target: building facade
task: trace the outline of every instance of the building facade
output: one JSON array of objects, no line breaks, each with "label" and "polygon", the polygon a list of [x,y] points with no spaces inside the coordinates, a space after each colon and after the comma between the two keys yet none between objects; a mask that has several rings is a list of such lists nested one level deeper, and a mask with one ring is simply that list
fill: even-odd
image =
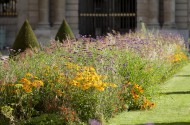
[{"label": "building facade", "polygon": [[104,35],[108,32],[115,30],[123,33],[137,30],[140,26],[140,22],[142,21],[146,24],[148,28],[164,29],[169,30],[181,31],[187,35],[190,29],[190,0],[0,0],[0,47],[11,46],[19,29],[25,20],[28,19],[40,43],[46,43],[50,41],[50,39],[54,39],[56,33],[59,27],[62,22],[63,18],[65,18],[76,36],[79,34],[86,35]]}]

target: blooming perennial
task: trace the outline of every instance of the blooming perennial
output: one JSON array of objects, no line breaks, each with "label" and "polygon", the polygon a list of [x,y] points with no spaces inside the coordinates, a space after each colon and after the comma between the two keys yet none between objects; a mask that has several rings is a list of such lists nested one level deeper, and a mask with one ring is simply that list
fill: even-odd
[{"label": "blooming perennial", "polygon": [[21,86],[26,93],[31,93],[33,88],[37,88],[38,89],[45,84],[40,80],[37,80],[39,79],[35,76],[29,73],[27,73],[24,78],[21,79],[19,84],[15,84],[15,86],[19,86],[20,84],[20,88]]},{"label": "blooming perennial", "polygon": [[66,67],[69,69],[73,69],[77,71],[74,74],[74,75],[73,79],[70,79],[70,84],[78,87],[84,90],[86,90],[90,88],[95,88],[95,89],[100,91],[104,91],[106,87],[117,87],[117,85],[112,83],[108,83],[103,81],[106,77],[107,76],[104,76],[97,74],[94,68],[90,66],[81,66],[71,63],[66,63]]}]

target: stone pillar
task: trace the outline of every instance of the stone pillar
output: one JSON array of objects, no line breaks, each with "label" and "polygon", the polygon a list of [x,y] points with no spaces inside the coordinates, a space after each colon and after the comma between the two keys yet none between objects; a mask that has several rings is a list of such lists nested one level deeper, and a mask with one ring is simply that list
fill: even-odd
[{"label": "stone pillar", "polygon": [[38,28],[35,30],[34,31],[36,35],[37,39],[38,37],[38,41],[41,45],[45,45],[48,44],[52,36],[50,25],[49,17],[50,7],[49,9],[50,3],[49,5],[49,0],[38,0],[39,4],[38,2],[39,8],[39,19]]},{"label": "stone pillar", "polygon": [[159,28],[159,20],[158,22],[159,16],[159,0],[149,0],[149,2],[148,6],[149,4],[148,11],[149,9],[148,14],[148,27],[151,28]]},{"label": "stone pillar", "polygon": [[49,28],[50,27],[49,20],[49,0],[39,0],[39,28]]},{"label": "stone pillar", "polygon": [[53,0],[55,1],[54,6],[55,4],[54,9],[54,24],[53,22],[54,27],[59,27],[60,26],[62,22],[65,17],[65,11],[66,7],[65,9],[66,5],[66,0]]},{"label": "stone pillar", "polygon": [[28,7],[29,9],[28,4],[28,0],[18,0],[17,5],[17,10],[18,16],[17,20],[18,18],[18,23],[17,30],[19,30],[23,24],[26,19],[28,19],[28,14],[29,16],[28,11]]},{"label": "stone pillar", "polygon": [[164,0],[164,24],[163,28],[168,29],[175,28],[175,0]]},{"label": "stone pillar", "polygon": [[145,23],[146,25],[148,22],[148,17],[147,19],[148,15],[148,8],[147,10],[148,6],[148,0],[137,0],[137,29],[140,29],[141,27],[141,21]]}]

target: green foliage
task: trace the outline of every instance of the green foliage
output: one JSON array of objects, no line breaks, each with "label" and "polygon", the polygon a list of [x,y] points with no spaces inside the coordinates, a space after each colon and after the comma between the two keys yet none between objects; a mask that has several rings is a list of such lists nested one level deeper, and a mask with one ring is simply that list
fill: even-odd
[{"label": "green foliage", "polygon": [[26,50],[27,49],[33,49],[38,48],[40,47],[36,37],[27,19],[23,24],[18,33],[12,47],[13,51],[12,50],[10,56],[11,54],[11,56],[20,52],[22,52]]},{"label": "green foliage", "polygon": [[11,119],[12,117],[12,112],[14,109],[9,106],[5,106],[1,107],[1,113],[7,117],[7,118]]},{"label": "green foliage", "polygon": [[23,122],[24,125],[65,125],[66,123],[63,118],[58,115],[54,114],[45,114],[35,117],[32,118],[28,120]]},{"label": "green foliage", "polygon": [[[11,122],[14,122],[13,110],[15,110],[9,106],[2,106],[1,108],[1,112],[5,117],[9,119],[11,125]],[[6,122],[6,121],[5,120],[5,122]]]},{"label": "green foliage", "polygon": [[131,125],[134,124],[142,125],[146,123],[150,123],[150,122],[156,125],[188,125],[190,120],[189,105],[190,91],[189,93],[190,88],[189,79],[190,71],[189,73],[190,65],[190,64],[189,64],[185,66],[170,79],[165,82],[165,84],[161,84],[161,85],[157,87],[160,89],[161,96],[159,96],[153,101],[156,102],[156,107],[150,111],[138,111],[124,112],[115,117],[111,119],[110,119],[108,124],[126,124],[126,123]]},{"label": "green foliage", "polygon": [[14,110],[13,115],[16,119],[22,119],[24,122],[34,118],[35,122],[42,118],[42,121],[51,121],[47,115],[43,116],[45,114],[55,114],[61,117],[61,120],[68,124],[72,123],[77,124],[82,122],[87,123],[91,118],[102,122],[125,110],[129,110],[150,109],[154,103],[153,98],[158,91],[157,87],[160,83],[165,81],[172,74],[177,71],[176,67],[180,67],[187,62],[187,57],[183,51],[184,50],[183,45],[179,42],[181,39],[175,36],[168,36],[149,34],[141,33],[132,33],[121,36],[120,34],[110,35],[105,38],[96,40],[98,42],[85,42],[90,39],[83,38],[76,42],[60,43],[56,41],[49,46],[40,51],[28,56],[27,55],[20,61],[15,61],[11,59],[6,63],[1,65],[0,79],[1,84],[0,88],[2,101],[0,101],[0,106],[11,105]]},{"label": "green foliage", "polygon": [[10,119],[6,118],[4,115],[0,114],[0,124],[3,125],[8,125],[10,123]]},{"label": "green foliage", "polygon": [[143,33],[147,33],[147,30],[144,22],[141,21],[140,24],[141,22],[141,30]]},{"label": "green foliage", "polygon": [[67,39],[72,39],[70,40],[75,39],[75,37],[69,25],[65,19],[64,19],[55,37],[55,40],[60,40],[58,41],[62,42]]}]

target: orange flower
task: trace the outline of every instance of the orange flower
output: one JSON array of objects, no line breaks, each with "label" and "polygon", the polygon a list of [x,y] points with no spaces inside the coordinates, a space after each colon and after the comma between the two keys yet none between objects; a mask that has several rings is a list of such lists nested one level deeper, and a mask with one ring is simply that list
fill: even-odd
[{"label": "orange flower", "polygon": [[68,121],[68,117],[66,117],[67,122]]},{"label": "orange flower", "polygon": [[136,85],[135,83],[134,88],[139,89],[139,85],[137,83]]},{"label": "orange flower", "polygon": [[144,92],[144,91],[140,85],[138,89],[141,94]]},{"label": "orange flower", "polygon": [[136,94],[134,90],[131,90],[131,94],[133,95]]},{"label": "orange flower", "polygon": [[20,82],[26,84],[30,85],[32,83],[26,78],[22,78]]},{"label": "orange flower", "polygon": [[23,85],[23,90],[24,88],[25,92],[29,93],[32,92],[32,88],[31,87],[27,85]]},{"label": "orange flower", "polygon": [[133,97],[135,100],[139,98],[139,95],[138,94],[134,94]]},{"label": "orange flower", "polygon": [[155,103],[151,103],[150,107],[152,108],[156,106]]},{"label": "orange flower", "polygon": [[32,82],[32,86],[39,88],[40,87],[44,85],[44,83],[40,80],[35,80]]}]

